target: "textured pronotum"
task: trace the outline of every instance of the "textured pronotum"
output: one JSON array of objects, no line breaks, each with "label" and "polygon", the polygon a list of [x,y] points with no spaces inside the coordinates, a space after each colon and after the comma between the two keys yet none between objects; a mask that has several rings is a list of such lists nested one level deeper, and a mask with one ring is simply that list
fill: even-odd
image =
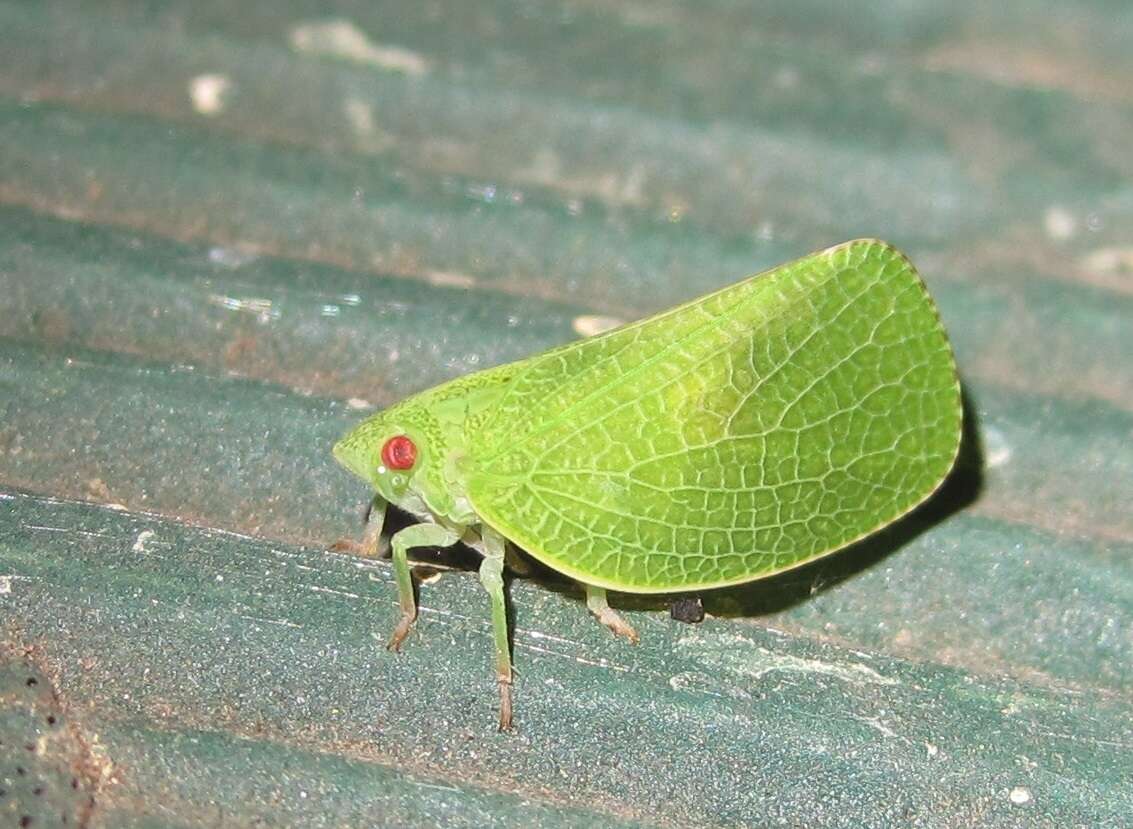
[{"label": "textured pronotum", "polygon": [[[861,240],[822,251],[648,319],[499,368],[472,374],[420,394],[362,423],[334,449],[340,461],[374,485],[380,505],[390,501],[431,523],[408,528],[392,539],[404,613],[393,646],[402,640],[416,612],[404,554],[409,547],[470,541],[486,556],[481,575],[500,614],[504,603],[493,587],[506,538],[585,586],[591,610],[615,631],[633,637],[633,631],[605,603],[604,589],[638,592],[684,591],[739,583],[782,571],[836,550],[892,522],[929,496],[948,473],[958,449],[961,419],[959,386],[950,347],[932,302],[916,272],[901,253],[879,241]],[[496,619],[501,689],[510,681],[505,628]],[[413,459],[410,469],[385,462],[394,451]]]}]

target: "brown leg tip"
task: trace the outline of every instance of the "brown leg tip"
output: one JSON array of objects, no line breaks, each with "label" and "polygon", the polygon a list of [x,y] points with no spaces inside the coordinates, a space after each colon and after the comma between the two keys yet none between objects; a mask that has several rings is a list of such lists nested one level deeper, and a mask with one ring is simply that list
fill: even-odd
[{"label": "brown leg tip", "polygon": [[416,614],[403,614],[400,618],[387,645],[387,649],[393,651],[399,651],[401,644],[409,634],[416,617]]},{"label": "brown leg tip", "polygon": [[499,724],[498,728],[500,732],[505,732],[511,730],[512,726],[512,709],[510,689],[511,685],[511,679],[499,679],[500,704],[499,717]]},{"label": "brown leg tip", "polygon": [[368,533],[360,540],[345,538],[340,538],[330,545],[329,551],[347,554],[364,558],[380,558],[378,543],[379,539]]},{"label": "brown leg tip", "polygon": [[636,645],[639,641],[639,637],[635,629],[627,622],[615,611],[609,608],[605,608],[598,616],[600,622],[616,635],[626,638],[632,644]]}]

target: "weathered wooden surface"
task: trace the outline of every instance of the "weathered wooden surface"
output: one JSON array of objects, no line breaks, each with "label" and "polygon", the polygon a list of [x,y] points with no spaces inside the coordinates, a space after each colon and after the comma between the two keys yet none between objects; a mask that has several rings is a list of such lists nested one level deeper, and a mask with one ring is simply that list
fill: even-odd
[{"label": "weathered wooden surface", "polygon": [[[490,3],[162,2],[0,2],[0,819],[107,826],[436,824],[441,825],[1127,826],[1133,809],[1133,280],[1133,14],[1119,3],[866,4]],[[623,601],[644,641],[632,649],[594,624],[571,589],[552,579],[514,580],[517,734],[496,735],[486,601],[473,574],[451,573],[422,589],[424,617],[401,657],[381,649],[396,609],[388,565],[323,552],[336,537],[357,534],[366,491],[329,459],[330,442],[368,409],[468,370],[520,357],[587,332],[596,317],[634,318],[810,250],[863,234],[897,242],[921,267],[957,346],[972,422],[962,467],[939,497],[906,523],[825,563],[705,599],[710,618],[698,627],[675,623],[657,602]]]}]

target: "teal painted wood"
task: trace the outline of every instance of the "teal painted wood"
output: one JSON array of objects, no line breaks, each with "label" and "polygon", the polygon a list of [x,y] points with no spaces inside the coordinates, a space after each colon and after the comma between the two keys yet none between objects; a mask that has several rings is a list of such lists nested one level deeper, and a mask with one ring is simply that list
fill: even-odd
[{"label": "teal painted wood", "polygon": [[[11,580],[4,607],[21,622],[23,641],[40,643],[32,663],[55,684],[80,734],[98,733],[95,771],[102,774],[95,825],[119,825],[121,820],[198,824],[200,816],[322,826],[372,822],[509,823],[527,809],[531,820],[554,825],[737,825],[785,808],[821,825],[1058,825],[1076,820],[1117,827],[1128,813],[1131,728],[1125,694],[979,671],[865,650],[817,635],[789,613],[772,620],[710,619],[695,628],[671,621],[664,612],[633,613],[642,645],[612,647],[609,634],[585,615],[576,599],[527,581],[514,583],[515,642],[522,695],[515,736],[497,735],[484,593],[475,577],[451,576],[423,589],[425,610],[409,652],[397,659],[380,646],[398,611],[388,564],[92,506],[6,493],[0,562]],[[990,545],[1019,537],[1013,528],[984,527],[971,537]],[[925,542],[915,565],[940,560],[938,543]],[[862,572],[857,579],[901,582],[899,572]],[[1027,577],[1019,577],[1014,594],[1026,596]],[[906,635],[921,636],[915,615]]]},{"label": "teal painted wood", "polygon": [[[192,825],[206,819],[298,825],[392,822],[591,824],[882,826],[1119,826],[1132,811],[1129,726],[1133,643],[1133,385],[1129,240],[1133,233],[1130,14],[1110,3],[876,4],[771,3],[745,10],[672,1],[639,5],[480,4],[328,6],[325,2],[221,3],[21,3],[0,1],[0,581],[6,679],[31,666],[63,708],[72,742],[50,739],[35,700],[4,692],[4,744],[31,739],[45,779],[77,757],[90,759],[91,826]],[[423,589],[424,614],[412,649],[396,660],[380,650],[395,613],[388,568],[320,552],[334,538],[356,534],[365,489],[335,467],[326,450],[360,414],[457,375],[570,341],[605,317],[633,320],[840,239],[883,235],[911,254],[939,304],[963,372],[973,430],[958,476],[912,520],[827,562],[711,598],[704,627],[677,626],[652,599],[621,604],[644,637],[638,649],[610,640],[555,581],[515,580],[518,736],[497,739],[484,604],[474,576],[450,573]],[[73,804],[53,788],[42,816]],[[0,801],[16,815],[34,786]]]}]

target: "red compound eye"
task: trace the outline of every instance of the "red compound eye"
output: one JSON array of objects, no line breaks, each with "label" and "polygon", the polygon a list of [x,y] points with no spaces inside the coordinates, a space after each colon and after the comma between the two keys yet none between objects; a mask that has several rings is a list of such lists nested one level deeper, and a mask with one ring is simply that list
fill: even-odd
[{"label": "red compound eye", "polygon": [[381,458],[383,463],[387,468],[395,470],[407,470],[413,467],[417,456],[417,448],[410,438],[402,434],[391,438],[385,443],[381,451]]}]

